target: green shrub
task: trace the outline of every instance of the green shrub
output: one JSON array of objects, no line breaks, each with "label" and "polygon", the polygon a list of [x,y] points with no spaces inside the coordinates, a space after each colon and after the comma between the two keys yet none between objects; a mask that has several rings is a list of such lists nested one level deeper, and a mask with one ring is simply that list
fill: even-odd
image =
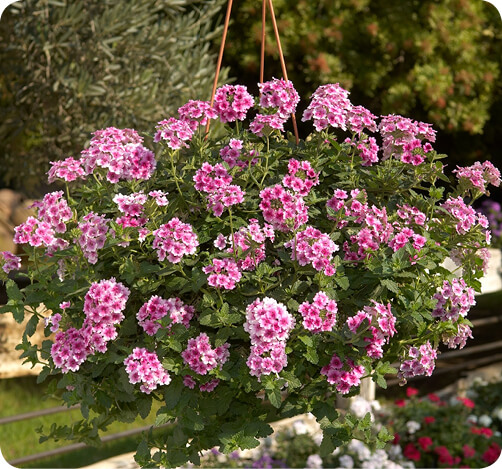
[{"label": "green shrub", "polygon": [[[500,16],[493,6],[481,0],[424,0],[321,0],[316,2],[305,0],[276,0],[274,4],[289,76],[302,96],[308,96],[321,84],[338,82],[352,93],[350,98],[380,114],[393,113],[412,116],[416,119],[432,123],[443,132],[439,149],[460,161],[497,154],[497,130],[501,124],[499,116],[502,105],[501,87],[497,85],[501,70],[502,41]],[[258,77],[261,24],[261,2],[254,0],[236,2],[233,15],[234,23],[229,33],[228,62],[241,83]],[[265,70],[266,78],[282,76],[271,24],[269,20]]]},{"label": "green shrub", "polygon": [[0,165],[3,182],[17,188],[33,189],[42,181],[51,161],[76,154],[92,130],[110,126],[133,126],[139,130],[150,128],[156,121],[173,112],[190,97],[208,99],[214,74],[214,58],[209,49],[216,17],[224,0],[140,0],[132,2],[117,0],[52,1],[48,0],[27,0],[10,6],[4,13],[0,25],[0,43],[7,45],[0,50]]}]

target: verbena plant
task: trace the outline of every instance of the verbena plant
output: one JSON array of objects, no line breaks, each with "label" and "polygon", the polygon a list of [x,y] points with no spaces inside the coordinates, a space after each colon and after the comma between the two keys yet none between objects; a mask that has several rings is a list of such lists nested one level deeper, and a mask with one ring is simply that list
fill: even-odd
[{"label": "verbena plant", "polygon": [[[21,291],[12,280],[7,281],[9,303],[2,309],[21,321],[27,311],[31,316],[19,349],[27,362],[44,364],[39,380],[52,379],[51,388],[68,405],[81,404],[82,420],[71,426],[53,427],[41,438],[68,438],[93,443],[113,420],[129,421],[149,415],[153,399],[164,402],[156,417],[156,426],[172,421],[175,430],[162,437],[150,434],[139,445],[136,458],[141,465],[176,467],[188,461],[198,464],[200,450],[217,446],[225,453],[258,445],[258,439],[272,433],[268,421],[312,411],[323,429],[322,455],[356,436],[380,447],[390,438],[384,428],[373,438],[370,419],[343,418],[336,410],[336,395],[356,396],[365,377],[385,388],[387,375],[396,373],[403,383],[411,376],[432,374],[440,342],[462,348],[471,332],[467,314],[479,290],[489,237],[486,218],[464,203],[464,195],[473,200],[485,191],[487,183],[500,184],[500,173],[488,162],[482,164],[483,186],[464,168],[457,169],[458,183],[450,190],[441,159],[432,147],[436,134],[430,125],[393,115],[378,117],[349,101],[347,92],[336,84],[319,87],[302,118],[314,122],[315,132],[298,143],[284,136],[284,124],[300,98],[290,82],[275,79],[260,86],[260,97],[255,100],[243,86],[224,86],[217,91],[212,109],[207,102],[191,101],[179,110],[179,117],[159,122],[154,136],[158,156],[143,146],[143,139],[135,130],[110,128],[97,131],[80,158],[53,163],[48,181],[65,181],[67,190],[48,194],[37,204],[38,214],[16,228],[15,242],[26,247],[31,284]],[[219,118],[228,131],[221,139],[206,138],[206,120]],[[48,338],[39,349],[29,339],[43,319]],[[449,255],[461,265],[462,279],[440,265]],[[4,253],[4,271],[19,267],[17,259]]]}]

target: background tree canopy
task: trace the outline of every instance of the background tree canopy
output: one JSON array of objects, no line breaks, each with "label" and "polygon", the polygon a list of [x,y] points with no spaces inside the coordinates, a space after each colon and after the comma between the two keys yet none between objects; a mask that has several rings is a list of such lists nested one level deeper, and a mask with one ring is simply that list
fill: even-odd
[{"label": "background tree canopy", "polygon": [[[471,164],[474,159],[491,159],[500,165],[502,98],[502,22],[496,8],[481,0],[304,0],[275,0],[274,4],[290,78],[302,96],[304,107],[308,97],[321,84],[338,82],[351,91],[351,101],[367,107],[377,114],[401,114],[432,123],[440,132],[436,148],[450,156],[450,167],[455,163]],[[258,76],[261,23],[261,2],[254,0],[235,2],[233,16],[234,22],[229,33],[229,48],[226,61],[240,82],[255,83]],[[269,23],[267,37],[266,78],[282,76],[271,25]]]},{"label": "background tree canopy", "polygon": [[72,155],[77,156],[92,131],[108,126],[133,127],[141,131],[153,131],[154,123],[172,113],[188,99],[209,99],[214,72],[214,55],[210,50],[211,40],[220,33],[218,16],[224,0],[78,0],[24,0],[7,7],[0,22],[0,88],[0,182],[22,190],[32,190],[45,181],[45,174],[51,161]]}]

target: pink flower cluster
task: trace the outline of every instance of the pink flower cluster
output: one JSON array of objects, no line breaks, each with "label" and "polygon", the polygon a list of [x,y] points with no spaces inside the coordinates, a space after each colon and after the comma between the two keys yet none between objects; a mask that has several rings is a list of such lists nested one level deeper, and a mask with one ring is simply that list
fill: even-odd
[{"label": "pink flower cluster", "polygon": [[49,223],[38,220],[35,217],[29,216],[25,222],[15,227],[15,234],[13,240],[15,244],[29,244],[34,247],[39,247],[43,246],[48,247],[54,244],[56,239],[54,230]]},{"label": "pink flower cluster", "polygon": [[246,320],[243,327],[245,331],[249,333],[251,341],[251,350],[247,362],[251,375],[256,376],[259,380],[262,374],[268,375],[273,372],[278,374],[287,364],[287,357],[285,351],[286,342],[295,324],[295,319],[287,310],[285,306],[272,298],[266,297],[262,300],[258,298],[246,308]]},{"label": "pink flower cluster", "polygon": [[259,103],[260,107],[267,109],[274,108],[279,117],[287,119],[289,115],[294,113],[300,98],[291,81],[287,81],[283,79],[275,79],[275,78],[270,81],[258,84],[260,92],[260,96]]},{"label": "pink flower cluster", "polygon": [[218,115],[222,123],[233,122],[237,120],[245,120],[247,112],[254,104],[254,99],[245,86],[239,85],[225,85],[217,89],[214,99],[214,109]]},{"label": "pink flower cluster", "polygon": [[274,129],[279,131],[284,132],[284,126],[285,120],[277,114],[265,115],[257,114],[249,126],[249,130],[256,135],[261,137],[265,135],[269,135]]},{"label": "pink flower cluster", "polygon": [[338,310],[336,301],[329,298],[325,292],[320,291],[314,296],[313,303],[303,302],[299,307],[299,311],[303,318],[303,324],[304,328],[315,333],[319,333],[325,331],[332,331],[336,323],[336,315]]},{"label": "pink flower cluster", "polygon": [[365,369],[363,365],[356,366],[351,359],[347,359],[345,363],[335,354],[334,354],[331,359],[329,364],[321,368],[321,374],[326,376],[328,383],[335,386],[338,392],[342,394],[347,394],[351,388],[360,384],[360,378],[365,374]]},{"label": "pink flower cluster", "polygon": [[42,201],[35,201],[32,206],[38,208],[37,215],[38,219],[54,228],[55,232],[60,233],[66,232],[66,222],[72,219],[73,215],[72,211],[69,207],[66,200],[63,196],[63,191],[59,191],[55,192],[49,193],[44,196]]},{"label": "pink flower cluster", "polygon": [[410,242],[411,242],[415,250],[421,250],[426,243],[426,238],[421,235],[417,234],[411,229],[406,227],[401,229],[388,243],[395,253],[396,252]]},{"label": "pink flower cluster", "polygon": [[373,115],[369,110],[362,106],[351,106],[348,110],[346,119],[347,123],[347,128],[351,131],[360,134],[366,129],[372,132],[377,132],[377,125],[375,119],[377,119],[377,116]]},{"label": "pink flower cluster", "polygon": [[418,209],[418,208],[410,206],[406,204],[402,206],[398,205],[397,215],[405,224],[409,224],[413,223],[420,226],[424,226],[427,219],[427,215]]},{"label": "pink flower cluster", "polygon": [[167,198],[168,193],[160,190],[156,190],[154,191],[150,191],[148,195],[154,198],[156,204],[160,207],[166,206],[170,203],[169,202]]},{"label": "pink flower cluster", "polygon": [[181,354],[184,361],[194,372],[201,375],[205,375],[219,365],[220,371],[230,355],[228,350],[230,345],[227,343],[213,349],[210,343],[209,338],[206,333],[201,333],[198,337],[189,339],[187,347]]},{"label": "pink flower cluster", "polygon": [[98,166],[108,170],[106,177],[108,181],[115,183],[121,180],[145,180],[150,178],[156,167],[156,162],[154,154],[142,145],[143,139],[134,129],[119,129],[112,127],[94,132],[94,137],[91,139],[89,148],[81,152],[82,165],[86,175],[91,174]]},{"label": "pink flower cluster", "polygon": [[130,293],[129,289],[112,278],[108,280],[103,280],[97,283],[93,283],[85,297],[83,310],[86,316],[82,329],[86,338],[86,342],[90,353],[97,351],[104,353],[107,348],[107,342],[116,338],[118,334],[114,326],[120,323],[125,318],[123,311]]},{"label": "pink flower cluster", "polygon": [[499,170],[489,161],[485,161],[482,163],[476,162],[470,167],[457,167],[457,169],[452,171],[454,172],[462,185],[469,187],[475,188],[485,195],[487,192],[487,185],[491,184],[496,187],[499,187],[501,182],[501,175]]},{"label": "pink flower cluster", "polygon": [[473,338],[471,328],[466,324],[458,324],[457,330],[456,334],[445,334],[442,339],[444,344],[445,344],[450,348],[458,348],[462,349],[466,344],[468,338]]},{"label": "pink flower cluster", "polygon": [[192,130],[192,131],[196,131],[199,126],[206,125],[209,119],[217,119],[217,114],[214,109],[212,109],[209,102],[198,100],[191,100],[177,110],[181,120],[187,122]]},{"label": "pink flower cluster", "polygon": [[[346,190],[336,189],[332,198],[327,201],[326,206],[328,210],[328,214],[327,216],[330,220],[337,221],[337,228],[341,229],[348,225],[348,220],[343,218],[353,218],[355,223],[362,223],[365,219],[368,209],[366,192],[358,189],[353,189],[350,193],[350,197]],[[343,213],[339,211],[343,209]],[[335,217],[331,212],[334,212]]]},{"label": "pink flower cluster", "polygon": [[463,199],[460,197],[447,199],[441,206],[443,208],[457,221],[456,228],[457,233],[462,235],[468,232],[472,227],[478,223],[484,228],[488,228],[489,223],[485,215],[475,211],[471,206],[466,205]]},{"label": "pink flower cluster", "polygon": [[283,179],[282,184],[286,187],[292,189],[297,194],[303,197],[308,195],[312,187],[319,184],[319,173],[314,171],[309,161],[299,161],[295,159],[291,159],[288,163],[288,174]]},{"label": "pink flower cluster", "polygon": [[315,129],[321,131],[329,126],[342,129],[347,131],[347,120],[348,112],[352,106],[348,98],[349,92],[344,89],[337,83],[335,84],[329,84],[321,86],[313,93],[310,104],[304,112],[302,117],[302,121],[313,120]]},{"label": "pink flower cluster", "polygon": [[107,349],[107,343],[117,337],[115,326],[124,319],[123,311],[130,292],[124,285],[111,278],[111,279],[92,284],[84,299],[84,312],[86,316],[81,329],[71,328],[57,333],[51,349],[51,355],[56,367],[61,369],[64,374],[70,371],[76,372],[86,359],[97,352],[104,353]]},{"label": "pink flower cluster", "polygon": [[97,252],[104,247],[106,240],[106,235],[108,231],[108,221],[105,217],[105,215],[98,215],[92,212],[83,217],[82,221],[79,222],[78,227],[82,233],[76,240],[82,250],[84,257],[92,264],[96,264],[98,257]]},{"label": "pink flower cluster", "polygon": [[443,286],[439,292],[435,294],[433,298],[437,300],[436,305],[432,313],[432,317],[439,318],[444,321],[450,321],[454,322],[458,320],[459,316],[465,317],[472,306],[476,304],[473,288],[467,286],[463,278],[460,279],[454,278],[451,283],[446,280],[443,282]]},{"label": "pink flower cluster", "polygon": [[281,185],[277,185],[263,189],[260,193],[261,200],[260,205],[265,221],[271,224],[273,228],[285,232],[295,230],[306,223],[308,219],[307,207],[304,202],[302,196],[297,196],[284,189]]},{"label": "pink flower cluster", "polygon": [[333,255],[339,248],[331,239],[328,235],[308,225],[306,229],[296,234],[296,237],[284,244],[284,246],[292,248],[291,259],[298,261],[299,265],[304,266],[310,264],[318,271],[323,271],[325,275],[330,276],[334,275],[335,271],[335,267],[331,263]]},{"label": "pink flower cluster", "polygon": [[141,307],[136,316],[140,325],[148,335],[153,336],[161,327],[160,320],[168,315],[171,322],[168,327],[169,329],[172,324],[182,324],[188,329],[190,326],[189,322],[192,318],[195,310],[193,306],[184,304],[180,299],[176,297],[170,298],[166,300],[154,294],[150,300]]},{"label": "pink flower cluster", "polygon": [[397,376],[401,379],[405,379],[421,375],[431,376],[435,366],[435,360],[437,357],[437,350],[434,349],[428,340],[426,343],[418,347],[410,347],[408,351],[408,358],[402,362]]},{"label": "pink flower cluster", "polygon": [[63,160],[50,162],[51,167],[47,174],[48,174],[48,181],[50,184],[54,182],[58,178],[63,180],[69,182],[73,181],[77,179],[84,179],[86,174],[82,166],[83,160],[75,160],[72,156]]},{"label": "pink flower cluster", "polygon": [[228,173],[223,164],[217,164],[213,166],[206,162],[202,166],[196,173],[193,178],[197,190],[207,193],[207,208],[213,212],[217,217],[221,216],[225,207],[230,207],[243,201],[245,194],[239,186],[231,184],[232,178]]},{"label": "pink flower cluster", "polygon": [[176,216],[166,224],[161,225],[158,229],[153,232],[154,237],[153,248],[157,251],[158,259],[163,262],[166,257],[169,262],[176,263],[180,262],[183,256],[194,254],[199,244],[197,236],[193,231],[192,226],[182,222]]},{"label": "pink flower cluster", "polygon": [[171,117],[171,118],[157,122],[156,131],[154,138],[155,144],[161,140],[164,140],[169,148],[176,150],[189,146],[186,142],[191,140],[193,136],[193,130],[189,121],[181,120]]},{"label": "pink flower cluster", "polygon": [[[237,261],[237,265],[240,270],[253,270],[266,258],[265,249],[265,243],[267,238],[273,242],[275,238],[274,230],[271,225],[266,224],[261,228],[257,219],[250,219],[247,227],[242,227],[234,233],[233,240],[234,244],[234,248],[229,248],[228,252],[235,252],[239,258]],[[240,258],[245,255],[244,259]]]},{"label": "pink flower cluster", "polygon": [[125,368],[131,384],[135,384],[141,382],[140,390],[148,395],[159,386],[168,385],[171,381],[169,374],[162,366],[157,356],[154,352],[150,352],[145,348],[135,347],[133,351],[124,361]]},{"label": "pink flower cluster", "polygon": [[430,143],[421,144],[424,139],[430,142],[435,142],[436,136],[436,131],[432,129],[432,125],[427,123],[419,122],[397,115],[383,116],[379,126],[380,133],[383,139],[383,157],[386,159],[392,156],[398,157],[402,162],[411,164],[415,166],[421,164],[424,160],[424,153],[429,153],[432,149]]},{"label": "pink flower cluster", "polygon": [[208,279],[208,284],[213,287],[218,288],[222,288],[228,290],[234,289],[236,284],[240,281],[242,275],[235,260],[230,258],[225,258],[221,259],[213,258],[210,265],[202,268],[204,273],[209,274]]},{"label": "pink flower cluster", "polygon": [[0,251],[0,262],[2,265],[2,270],[7,274],[12,271],[21,269],[21,258],[15,255],[8,251]]},{"label": "pink flower cluster", "polygon": [[396,320],[395,316],[391,313],[391,307],[390,302],[386,305],[373,301],[374,306],[365,306],[362,311],[358,311],[354,316],[348,318],[346,322],[348,328],[355,335],[360,334],[365,331],[358,331],[365,318],[368,322],[368,332],[372,335],[364,337],[364,341],[369,344],[364,348],[370,358],[383,358],[383,347],[396,332],[395,326]]},{"label": "pink flower cluster", "polygon": [[347,142],[356,147],[359,151],[359,155],[362,160],[361,166],[370,166],[374,163],[378,163],[379,159],[378,155],[379,147],[374,137],[369,137],[367,138],[363,138],[358,141],[354,142],[348,139]]},{"label": "pink flower cluster", "polygon": [[118,194],[112,200],[117,204],[119,211],[125,215],[116,219],[116,222],[123,227],[140,227],[145,225],[148,220],[142,216],[144,211],[144,205],[148,198],[143,192],[139,192],[128,195]]},{"label": "pink flower cluster", "polygon": [[255,150],[251,150],[248,155],[242,155],[243,145],[243,141],[238,139],[230,139],[229,144],[223,147],[220,151],[220,155],[223,160],[227,163],[230,169],[236,166],[243,168],[247,167],[249,164],[253,165],[257,163],[256,154],[257,154]]}]

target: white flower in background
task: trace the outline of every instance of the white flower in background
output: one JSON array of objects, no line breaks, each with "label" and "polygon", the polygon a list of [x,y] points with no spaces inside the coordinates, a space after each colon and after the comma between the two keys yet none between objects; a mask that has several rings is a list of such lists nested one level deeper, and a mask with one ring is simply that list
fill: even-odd
[{"label": "white flower in background", "polygon": [[350,407],[351,412],[358,418],[363,418],[369,412],[371,416],[371,421],[374,421],[374,417],[372,413],[372,403],[360,396],[356,396],[351,400]]},{"label": "white flower in background", "polygon": [[415,469],[415,466],[413,462],[411,461],[403,461],[401,465],[403,469]]},{"label": "white flower in background", "polygon": [[344,455],[339,458],[340,467],[343,468],[351,469],[354,467],[354,463],[353,458],[349,455]]},{"label": "white flower in background", "polygon": [[407,429],[410,434],[413,434],[421,428],[421,426],[418,422],[411,420],[406,423],[406,425]]},{"label": "white flower in background", "polygon": [[349,443],[348,448],[349,451],[356,452],[360,460],[365,460],[369,458],[371,454],[370,450],[360,441],[354,439]]},{"label": "white flower in background", "polygon": [[475,424],[477,424],[478,419],[476,415],[472,414],[468,416],[466,420],[467,422],[474,425]]},{"label": "white flower in background", "polygon": [[478,420],[479,425],[486,427],[489,427],[492,423],[493,421],[491,417],[485,414],[481,416],[480,416]]},{"label": "white flower in background", "polygon": [[493,411],[492,415],[497,418],[497,419],[502,421],[502,407],[498,407]]},{"label": "white flower in background", "polygon": [[[316,445],[320,446],[322,442],[323,436],[322,432],[317,432],[311,436]],[[336,448],[335,451],[339,450],[339,448]],[[334,453],[333,451],[332,455]]]},{"label": "white flower in background", "polygon": [[296,435],[300,435],[308,433],[308,428],[304,422],[303,420],[297,420],[293,422],[293,428],[294,432]]},{"label": "white flower in background", "polygon": [[372,402],[371,400],[371,405],[374,411],[377,411],[381,410],[381,405],[379,401],[377,400],[373,400]]},{"label": "white flower in background", "polygon": [[318,469],[322,469],[323,467],[323,462],[321,457],[317,454],[313,454],[308,457],[306,462],[306,466],[307,468]]},{"label": "white flower in background", "polygon": [[388,450],[388,454],[391,459],[398,459],[400,458],[402,454],[402,450],[400,446],[401,445],[391,445],[389,449]]}]

